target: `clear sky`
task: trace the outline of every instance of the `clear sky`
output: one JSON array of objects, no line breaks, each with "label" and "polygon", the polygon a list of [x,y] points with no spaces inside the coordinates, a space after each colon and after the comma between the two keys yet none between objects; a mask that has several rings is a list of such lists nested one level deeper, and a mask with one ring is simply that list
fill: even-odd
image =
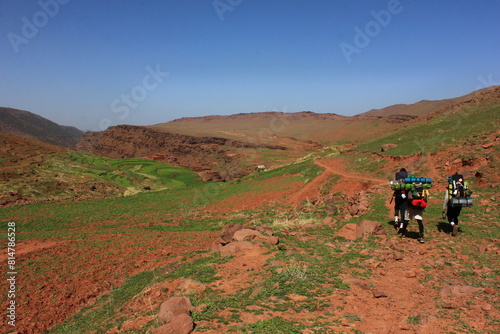
[{"label": "clear sky", "polygon": [[500,82],[500,0],[200,0],[15,0],[0,0],[0,106],[27,110],[64,125],[72,125],[84,130],[101,130],[111,125],[124,124],[149,125],[184,117],[270,111],[299,111],[330,112],[349,116],[399,103],[414,103],[424,99],[433,100],[456,97]]}]

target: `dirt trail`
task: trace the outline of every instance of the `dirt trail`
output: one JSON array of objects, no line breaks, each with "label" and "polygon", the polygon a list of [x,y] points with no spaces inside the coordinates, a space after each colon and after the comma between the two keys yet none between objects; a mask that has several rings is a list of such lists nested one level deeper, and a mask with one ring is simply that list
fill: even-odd
[{"label": "dirt trail", "polygon": [[323,159],[319,160],[316,160],[315,163],[320,166],[326,169],[326,172],[332,174],[337,174],[347,178],[365,180],[372,181],[378,185],[387,184],[387,180],[378,178],[374,178],[370,176],[364,174],[360,174],[346,171],[347,168],[343,162],[339,159],[334,160],[332,159]]},{"label": "dirt trail", "polygon": [[[413,239],[406,239],[400,240],[392,235],[381,241],[383,248],[375,253],[377,257],[366,262],[365,267],[373,272],[369,278],[361,280],[360,284],[351,284],[351,289],[348,295],[337,302],[344,307],[343,313],[359,315],[361,321],[350,327],[366,332],[381,333],[398,333],[402,331],[409,333],[444,333],[443,329],[454,322],[450,319],[444,319],[436,316],[444,309],[436,300],[439,296],[445,281],[456,276],[456,268],[440,268],[445,261],[453,261],[454,259],[449,252],[443,252],[439,247],[445,243],[440,240],[435,240],[423,245],[419,244]],[[473,319],[480,316],[480,305],[474,308],[464,309],[464,318]],[[465,305],[464,297],[455,300],[448,307],[454,309]],[[471,295],[465,299],[478,303],[478,297]],[[345,272],[345,278],[352,278],[353,272]],[[463,284],[460,279],[454,279],[457,285]],[[434,270],[423,269],[427,267]]]},{"label": "dirt trail", "polygon": [[[444,293],[446,285],[467,286],[467,281],[458,274],[466,270],[463,261],[468,261],[468,256],[462,253],[456,243],[462,242],[462,236],[453,237],[435,230],[436,218],[425,219],[426,234],[432,237],[424,244],[419,244],[414,236],[418,230],[416,222],[411,221],[409,225],[409,237],[401,240],[393,228],[387,227],[389,235],[380,240],[381,248],[375,251],[375,256],[364,264],[365,268],[373,273],[359,285],[351,284],[351,291],[345,296],[333,295],[330,300],[332,313],[338,313],[337,309],[342,309],[343,314],[359,316],[360,322],[343,321],[343,326],[334,329],[344,332],[357,331],[376,333],[443,333],[456,327],[456,320],[443,314],[455,314],[460,312],[465,323],[473,330],[489,328],[485,310],[489,309],[488,298],[480,288],[473,293],[455,294],[449,296]],[[390,202],[391,191],[388,187],[388,180],[349,171],[340,159],[321,159],[314,162],[326,170],[299,191],[290,196],[288,200],[296,203],[307,198],[319,197],[319,190],[328,180],[331,175],[336,174],[341,176],[335,186],[347,193],[351,191],[359,191],[360,181],[366,181],[360,185],[386,195],[387,221],[382,222],[386,227],[392,216],[393,206]],[[425,162],[431,170],[430,177],[437,180],[440,187],[440,161],[435,157]],[[422,164],[422,159],[416,156],[408,161],[410,168]],[[350,271],[345,273],[344,279],[358,277]],[[389,164],[388,170],[397,169],[395,164]],[[373,249],[366,248],[367,254],[373,254]],[[479,269],[488,272],[488,267]],[[439,201],[435,198],[433,206]],[[456,253],[449,248],[457,249]]]},{"label": "dirt trail", "polygon": [[340,191],[348,195],[352,195],[356,192],[366,187],[373,187],[387,184],[387,180],[372,177],[365,175],[352,172],[348,172],[345,165],[341,159],[319,159],[314,162],[319,166],[326,169],[318,176],[305,185],[302,189],[292,194],[286,198],[285,202],[289,204],[298,204],[302,201],[320,197],[321,195],[320,191],[322,186],[326,184],[331,176],[336,175],[340,175],[341,177],[336,183],[337,185],[334,191]]}]

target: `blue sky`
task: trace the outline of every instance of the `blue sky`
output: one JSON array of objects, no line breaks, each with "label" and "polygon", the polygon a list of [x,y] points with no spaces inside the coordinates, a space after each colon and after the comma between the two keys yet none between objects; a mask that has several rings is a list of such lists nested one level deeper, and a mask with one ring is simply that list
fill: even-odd
[{"label": "blue sky", "polygon": [[120,124],[150,125],[186,117],[268,111],[272,110],[294,112],[307,110],[322,113],[330,112],[349,116],[399,103],[414,103],[424,99],[433,100],[456,97],[493,84],[500,84],[500,1],[494,0],[358,0],[107,0],[61,0],[19,1],[0,0],[0,106],[27,110],[64,125],[72,125],[84,130],[102,130],[109,126]]}]

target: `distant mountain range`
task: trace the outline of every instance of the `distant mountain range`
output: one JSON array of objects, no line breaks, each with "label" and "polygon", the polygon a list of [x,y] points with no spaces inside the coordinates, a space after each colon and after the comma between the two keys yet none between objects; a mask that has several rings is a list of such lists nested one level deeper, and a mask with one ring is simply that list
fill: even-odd
[{"label": "distant mountain range", "polygon": [[493,90],[493,86],[455,98],[432,101],[425,100],[412,104],[397,104],[381,109],[375,109],[351,117],[328,113],[316,113],[308,111],[292,113],[276,112],[268,112],[250,113],[220,116],[186,117],[164,123],[153,125],[148,127],[155,130],[195,136],[217,136],[232,139],[270,143],[274,143],[277,137],[292,137],[298,140],[305,141],[310,140],[326,144],[331,143],[351,143],[355,141],[365,140],[394,129],[398,128],[401,124],[451,106],[471,100],[483,91]]},{"label": "distant mountain range", "polygon": [[[424,100],[413,104],[398,104],[379,109],[375,109],[353,116],[344,116],[331,113],[316,113],[309,111],[292,113],[272,112],[245,113],[223,116],[187,117],[164,123],[148,126],[129,127],[131,132],[146,131],[153,136],[155,132],[162,138],[168,133],[196,137],[213,137],[229,139],[232,143],[241,142],[262,146],[271,145],[280,145],[290,149],[298,145],[303,150],[308,144],[350,143],[354,141],[365,140],[398,127],[400,124],[454,105],[460,103],[465,103],[484,91],[496,88],[488,87],[460,97],[433,101]],[[75,147],[82,140],[86,141],[78,147],[85,146],[87,151],[96,151],[89,147],[90,142],[96,143],[96,133],[91,133],[83,138],[84,132],[74,127],[61,125],[40,116],[27,111],[10,108],[0,107],[0,132],[18,135],[48,143],[71,148]],[[118,131],[113,127],[102,132]],[[148,148],[151,143],[144,143]],[[89,142],[89,136],[93,137]]]},{"label": "distant mountain range", "polygon": [[83,136],[83,132],[75,127],[60,125],[43,117],[27,111],[10,108],[0,107],[0,132],[11,134],[33,139],[52,144],[67,147],[73,147],[79,140]]}]

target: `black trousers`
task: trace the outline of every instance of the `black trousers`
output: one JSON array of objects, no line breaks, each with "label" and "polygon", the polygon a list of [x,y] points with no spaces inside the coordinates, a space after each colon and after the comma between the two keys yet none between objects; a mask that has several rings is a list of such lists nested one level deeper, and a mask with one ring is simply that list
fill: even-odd
[{"label": "black trousers", "polygon": [[459,216],[462,208],[460,207],[454,207],[448,206],[447,211],[447,218],[449,223],[454,222],[457,226],[459,222]]},{"label": "black trousers", "polygon": [[398,196],[396,196],[395,199],[395,204],[394,208],[395,210],[394,216],[400,216],[402,222],[405,218],[405,214],[407,207],[407,203],[406,199],[404,199]]}]

